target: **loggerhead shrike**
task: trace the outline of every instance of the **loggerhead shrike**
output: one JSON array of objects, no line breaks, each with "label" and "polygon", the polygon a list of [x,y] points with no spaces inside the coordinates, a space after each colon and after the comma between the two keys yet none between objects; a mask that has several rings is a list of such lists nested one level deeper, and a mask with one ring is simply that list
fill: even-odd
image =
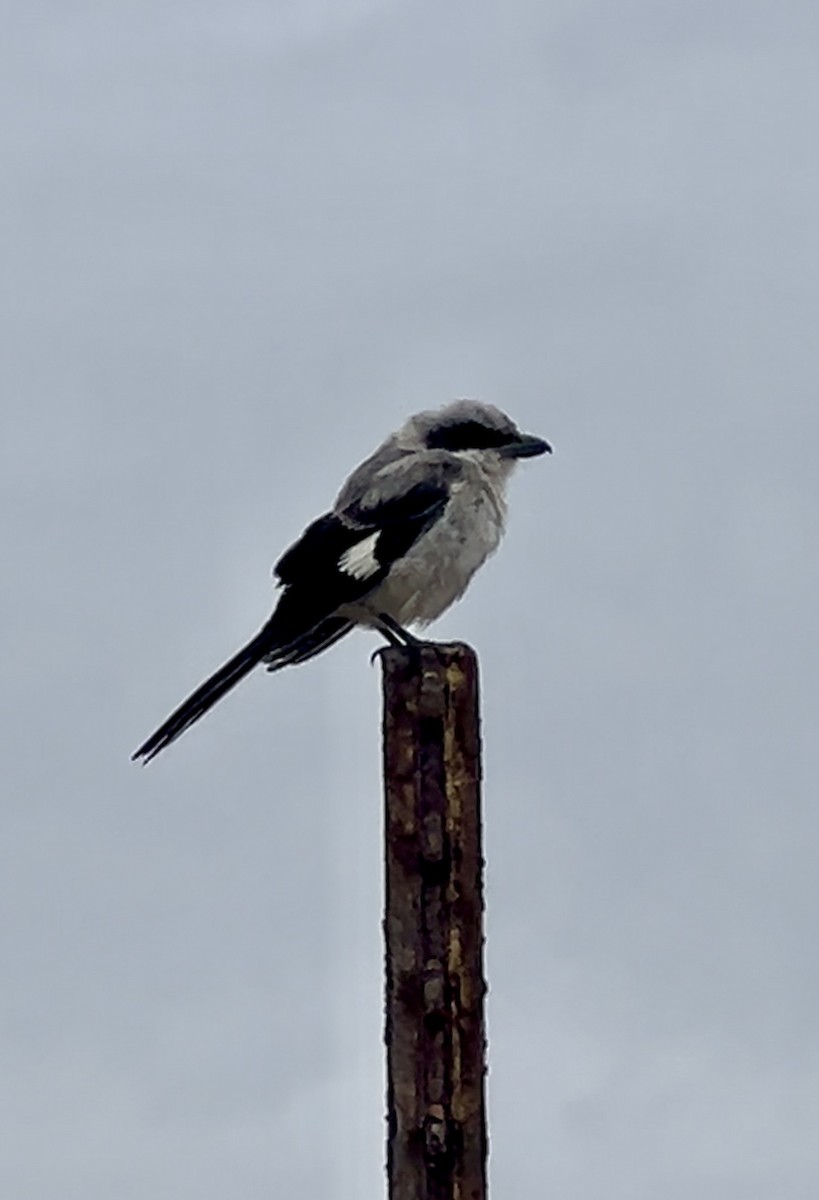
[{"label": "loggerhead shrike", "polygon": [[343,486],[331,511],[315,520],[279,560],[273,571],[282,590],[274,612],[253,639],[188,697],[131,756],[148,762],[209,710],[254,667],[263,661],[270,671],[306,661],[339,640],[357,625],[374,628],[395,646],[419,644],[405,626],[432,622],[462,595],[474,573],[497,547],[503,531],[506,507],[505,488],[516,460],[552,451],[547,441],[520,432],[511,419],[494,406],[462,399],[443,408],[414,415],[353,472]]}]

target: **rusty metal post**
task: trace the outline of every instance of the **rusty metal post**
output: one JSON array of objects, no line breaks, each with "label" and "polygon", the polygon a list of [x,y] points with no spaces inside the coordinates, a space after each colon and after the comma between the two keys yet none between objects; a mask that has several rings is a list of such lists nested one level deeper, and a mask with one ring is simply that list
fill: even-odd
[{"label": "rusty metal post", "polygon": [[487,1143],[484,1078],[485,1066],[482,867],[480,797],[480,757],[477,659],[470,647],[458,644],[383,650],[386,877],[386,1024],[388,1129],[387,1168],[390,1200],[485,1200]]}]

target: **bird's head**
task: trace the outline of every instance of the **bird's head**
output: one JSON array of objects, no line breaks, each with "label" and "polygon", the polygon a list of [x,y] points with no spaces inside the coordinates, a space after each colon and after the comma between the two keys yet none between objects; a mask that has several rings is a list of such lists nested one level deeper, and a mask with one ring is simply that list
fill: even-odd
[{"label": "bird's head", "polygon": [[549,443],[538,437],[523,433],[511,419],[497,407],[472,400],[462,399],[437,410],[421,412],[410,418],[395,437],[398,444],[404,450],[440,450],[479,459],[510,467],[519,459],[552,452]]}]

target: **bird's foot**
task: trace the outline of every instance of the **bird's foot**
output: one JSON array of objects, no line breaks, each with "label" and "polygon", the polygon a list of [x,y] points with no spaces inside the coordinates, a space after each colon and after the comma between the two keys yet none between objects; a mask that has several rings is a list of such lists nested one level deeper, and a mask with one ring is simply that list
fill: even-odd
[{"label": "bird's foot", "polygon": [[420,639],[411,633],[396,620],[387,613],[378,613],[378,629],[392,646],[402,647],[418,647],[428,644],[424,639]]},{"label": "bird's foot", "polygon": [[378,614],[376,627],[389,644],[381,647],[374,651],[370,658],[371,665],[385,650],[392,648],[399,648],[407,650],[417,650],[428,645],[434,645],[435,643],[418,637],[411,633],[392,617],[385,613]]}]

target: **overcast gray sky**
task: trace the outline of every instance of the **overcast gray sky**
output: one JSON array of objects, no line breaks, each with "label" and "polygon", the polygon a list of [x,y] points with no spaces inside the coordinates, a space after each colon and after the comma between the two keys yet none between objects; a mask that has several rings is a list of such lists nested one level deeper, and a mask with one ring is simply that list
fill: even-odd
[{"label": "overcast gray sky", "polygon": [[481,654],[485,739],[492,1184],[496,1200],[814,1200],[819,1193],[819,905],[817,781],[819,514],[817,389],[819,21],[815,0],[519,0],[440,4],[376,0],[21,0],[7,8],[0,54],[2,266],[3,788],[0,871],[1,1194],[13,1200],[361,1199],[383,1195],[379,674],[367,661],[376,640],[359,633],[314,663],[272,678],[259,673],[146,771],[128,764],[128,753],[187,692],[255,630],[270,609],[270,563],[332,498],[344,474],[408,413],[467,394],[498,404],[556,446],[554,458],[524,464],[514,482],[508,540],[435,634],[470,641]]}]

